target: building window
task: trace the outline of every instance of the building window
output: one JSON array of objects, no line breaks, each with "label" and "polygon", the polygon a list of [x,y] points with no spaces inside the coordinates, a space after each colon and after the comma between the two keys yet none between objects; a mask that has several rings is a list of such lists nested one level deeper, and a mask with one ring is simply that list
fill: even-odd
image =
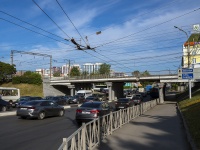
[{"label": "building window", "polygon": [[196,64],[196,58],[193,58],[192,60],[193,64]]}]

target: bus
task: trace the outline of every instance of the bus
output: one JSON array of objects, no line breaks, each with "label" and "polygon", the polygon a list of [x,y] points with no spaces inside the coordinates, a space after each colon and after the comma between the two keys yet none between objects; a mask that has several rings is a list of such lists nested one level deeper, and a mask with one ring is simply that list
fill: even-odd
[{"label": "bus", "polygon": [[12,87],[0,87],[0,95],[1,99],[5,100],[6,101],[7,101],[12,104],[13,102],[20,98],[20,89]]}]

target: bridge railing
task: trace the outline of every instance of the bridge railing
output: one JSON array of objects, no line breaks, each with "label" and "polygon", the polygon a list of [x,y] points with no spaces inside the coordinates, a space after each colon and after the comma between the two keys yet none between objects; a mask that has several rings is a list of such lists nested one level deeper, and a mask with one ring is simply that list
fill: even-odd
[{"label": "bridge railing", "polygon": [[[137,78],[139,77],[133,76],[119,76],[103,75],[89,75],[85,76],[81,76],[65,77],[52,77],[51,80],[78,80],[93,79],[101,79],[116,78]],[[163,76],[177,76],[177,74],[161,74],[157,73],[159,74],[149,75],[140,75],[139,78],[146,77],[151,77],[158,76],[162,77]]]},{"label": "bridge railing", "polygon": [[134,107],[129,107],[126,109],[120,109],[119,111],[111,112],[110,113],[110,114],[105,115],[100,118],[95,119],[87,123],[83,123],[82,126],[69,137],[67,138],[63,138],[63,141],[58,150],[91,150],[101,143],[102,140],[113,133],[113,131],[114,131],[120,128],[125,124],[128,123],[135,118],[157,105],[157,101],[156,99],[151,101],[141,103],[140,105],[132,106]]}]

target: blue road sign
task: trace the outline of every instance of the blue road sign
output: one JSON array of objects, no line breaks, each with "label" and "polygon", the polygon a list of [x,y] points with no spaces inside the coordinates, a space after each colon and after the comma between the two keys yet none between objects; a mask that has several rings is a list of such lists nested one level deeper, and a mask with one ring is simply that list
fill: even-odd
[{"label": "blue road sign", "polygon": [[182,68],[182,72],[193,72],[193,69],[186,68]]},{"label": "blue road sign", "polygon": [[186,74],[182,74],[182,79],[193,79],[193,73],[184,73]]}]

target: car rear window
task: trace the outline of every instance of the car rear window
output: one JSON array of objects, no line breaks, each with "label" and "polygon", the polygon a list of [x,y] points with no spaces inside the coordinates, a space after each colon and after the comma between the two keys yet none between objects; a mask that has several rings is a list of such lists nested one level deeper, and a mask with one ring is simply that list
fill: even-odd
[{"label": "car rear window", "polygon": [[84,107],[95,108],[99,108],[101,104],[102,103],[84,103],[79,107]]},{"label": "car rear window", "polygon": [[118,102],[129,102],[131,100],[127,99],[118,99]]}]

